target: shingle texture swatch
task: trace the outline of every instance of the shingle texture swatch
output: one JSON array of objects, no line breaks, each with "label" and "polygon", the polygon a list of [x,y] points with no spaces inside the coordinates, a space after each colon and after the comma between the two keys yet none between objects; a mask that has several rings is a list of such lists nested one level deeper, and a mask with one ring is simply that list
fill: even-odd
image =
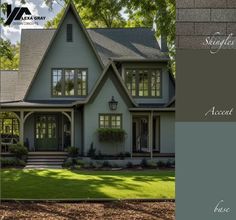
[{"label": "shingle texture swatch", "polygon": [[[233,38],[236,33],[236,0],[188,0],[176,0],[176,47],[183,49],[208,49],[209,47],[204,46],[203,43],[207,36],[211,36],[217,32],[220,36],[219,39],[224,39],[231,33]],[[231,49],[236,47],[231,45],[232,46],[225,47],[225,49]]]}]

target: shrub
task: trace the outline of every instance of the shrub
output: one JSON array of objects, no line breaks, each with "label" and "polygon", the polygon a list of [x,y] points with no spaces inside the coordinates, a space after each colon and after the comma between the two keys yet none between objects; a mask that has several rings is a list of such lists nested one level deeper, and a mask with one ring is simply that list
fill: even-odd
[{"label": "shrub", "polygon": [[27,148],[21,144],[20,143],[16,143],[18,144],[12,145],[9,147],[9,151],[14,154],[16,158],[21,159],[25,156],[27,156],[28,152]]},{"label": "shrub", "polygon": [[82,166],[80,165],[75,165],[73,168],[78,170],[81,169]]},{"label": "shrub", "polygon": [[142,159],[141,164],[140,162],[141,167],[145,168],[148,167],[148,164],[146,159],[144,159],[146,158]]},{"label": "shrub", "polygon": [[67,151],[69,156],[72,157],[76,157],[78,154],[78,148],[73,146],[69,146],[68,148],[67,146]]},{"label": "shrub", "polygon": [[6,159],[2,158],[0,159],[1,165],[1,167],[9,167],[14,166],[12,167],[16,166],[20,166],[24,167],[26,165],[25,161],[19,159],[13,158],[15,159]]},{"label": "shrub", "polygon": [[123,129],[107,128],[100,128],[96,131],[98,132],[98,137],[100,142],[123,142],[125,137],[125,133],[126,134],[124,130]]},{"label": "shrub", "polygon": [[76,164],[81,166],[82,167],[83,167],[85,163],[86,162],[82,160],[78,160],[77,159]]},{"label": "shrub", "polygon": [[133,168],[133,163],[129,161],[126,165],[127,168]]},{"label": "shrub", "polygon": [[170,160],[168,160],[166,164],[166,168],[171,168],[172,166],[172,164]]},{"label": "shrub", "polygon": [[110,163],[108,161],[104,161],[102,165],[102,167],[108,168],[112,167]]},{"label": "shrub", "polygon": [[120,159],[124,159],[125,158],[125,154],[121,152],[121,153],[118,154],[118,156]]},{"label": "shrub", "polygon": [[149,168],[156,168],[157,166],[157,164],[156,163],[152,161],[148,161],[147,165],[148,165]]},{"label": "shrub", "polygon": [[91,158],[94,158],[96,154],[96,150],[93,146],[93,143],[91,143],[90,148],[88,151],[87,156]]},{"label": "shrub", "polygon": [[162,161],[158,161],[157,163],[157,167],[160,168],[161,168],[165,167],[165,163]]},{"label": "shrub", "polygon": [[131,157],[131,156],[130,152],[125,152],[125,157]]},{"label": "shrub", "polygon": [[69,158],[63,163],[63,167],[64,167],[68,168],[73,167],[74,164],[72,159],[70,158]]}]

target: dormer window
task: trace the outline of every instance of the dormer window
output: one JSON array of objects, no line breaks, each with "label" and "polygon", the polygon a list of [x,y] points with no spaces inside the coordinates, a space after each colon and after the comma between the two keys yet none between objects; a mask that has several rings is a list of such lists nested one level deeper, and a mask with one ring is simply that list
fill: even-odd
[{"label": "dormer window", "polygon": [[67,24],[67,42],[72,42],[73,40],[73,28],[72,24]]},{"label": "dormer window", "polygon": [[141,68],[139,69],[126,69],[125,72],[125,83],[132,96],[137,97],[160,97],[161,95],[161,70],[159,69],[147,69]]}]

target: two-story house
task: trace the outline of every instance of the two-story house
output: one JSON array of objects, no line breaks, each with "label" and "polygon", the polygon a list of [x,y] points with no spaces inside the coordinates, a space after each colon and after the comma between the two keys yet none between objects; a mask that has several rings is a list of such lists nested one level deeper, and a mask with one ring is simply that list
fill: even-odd
[{"label": "two-story house", "polygon": [[[2,136],[2,151],[8,151],[3,141],[10,137],[11,141],[19,141],[26,144],[30,151],[51,152],[63,151],[68,146],[78,147],[81,155],[85,157],[91,146],[103,154],[114,155],[123,152],[129,152],[132,157],[144,156],[153,157],[173,157],[175,150],[175,81],[168,67],[169,58],[166,52],[163,52],[150,28],[96,28],[86,29],[83,24],[74,6],[70,2],[57,29],[23,29],[21,35],[20,62],[19,71],[1,71],[1,102],[0,129]],[[122,128],[126,133],[124,141],[116,143],[99,141],[97,128]]]}]

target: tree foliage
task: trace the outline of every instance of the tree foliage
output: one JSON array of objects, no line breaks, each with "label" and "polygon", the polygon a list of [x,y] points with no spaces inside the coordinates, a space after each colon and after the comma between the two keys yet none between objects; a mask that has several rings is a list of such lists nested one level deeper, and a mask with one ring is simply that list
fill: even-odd
[{"label": "tree foliage", "polygon": [[167,41],[170,52],[174,55],[175,51],[174,45],[175,37],[175,18],[176,14],[175,9],[175,0],[141,0],[143,1],[137,0],[127,0],[126,11],[129,15],[129,18],[127,24],[130,26],[136,26],[134,27],[145,26],[156,26],[156,36],[159,37],[162,35]]},{"label": "tree foliage", "polygon": [[0,68],[6,70],[13,70],[18,69],[19,63],[19,50],[20,46],[19,43],[15,44],[10,44],[12,43],[8,40],[5,40],[1,38],[0,39],[0,58],[1,56],[0,64]]},{"label": "tree foliage", "polygon": [[[122,16],[121,11],[122,9],[125,5],[125,0],[75,0],[73,1],[74,3],[76,8],[80,15],[81,19],[82,19],[84,24],[87,28],[98,27],[124,27],[126,23],[124,18]],[[52,20],[47,22],[45,26],[48,28],[56,28],[61,19],[62,16],[64,11],[64,7],[61,12],[58,13],[56,17]],[[66,4],[69,0],[65,0]],[[46,1],[49,3],[50,1],[51,0]],[[53,4],[51,4],[51,7],[53,7]]]}]

